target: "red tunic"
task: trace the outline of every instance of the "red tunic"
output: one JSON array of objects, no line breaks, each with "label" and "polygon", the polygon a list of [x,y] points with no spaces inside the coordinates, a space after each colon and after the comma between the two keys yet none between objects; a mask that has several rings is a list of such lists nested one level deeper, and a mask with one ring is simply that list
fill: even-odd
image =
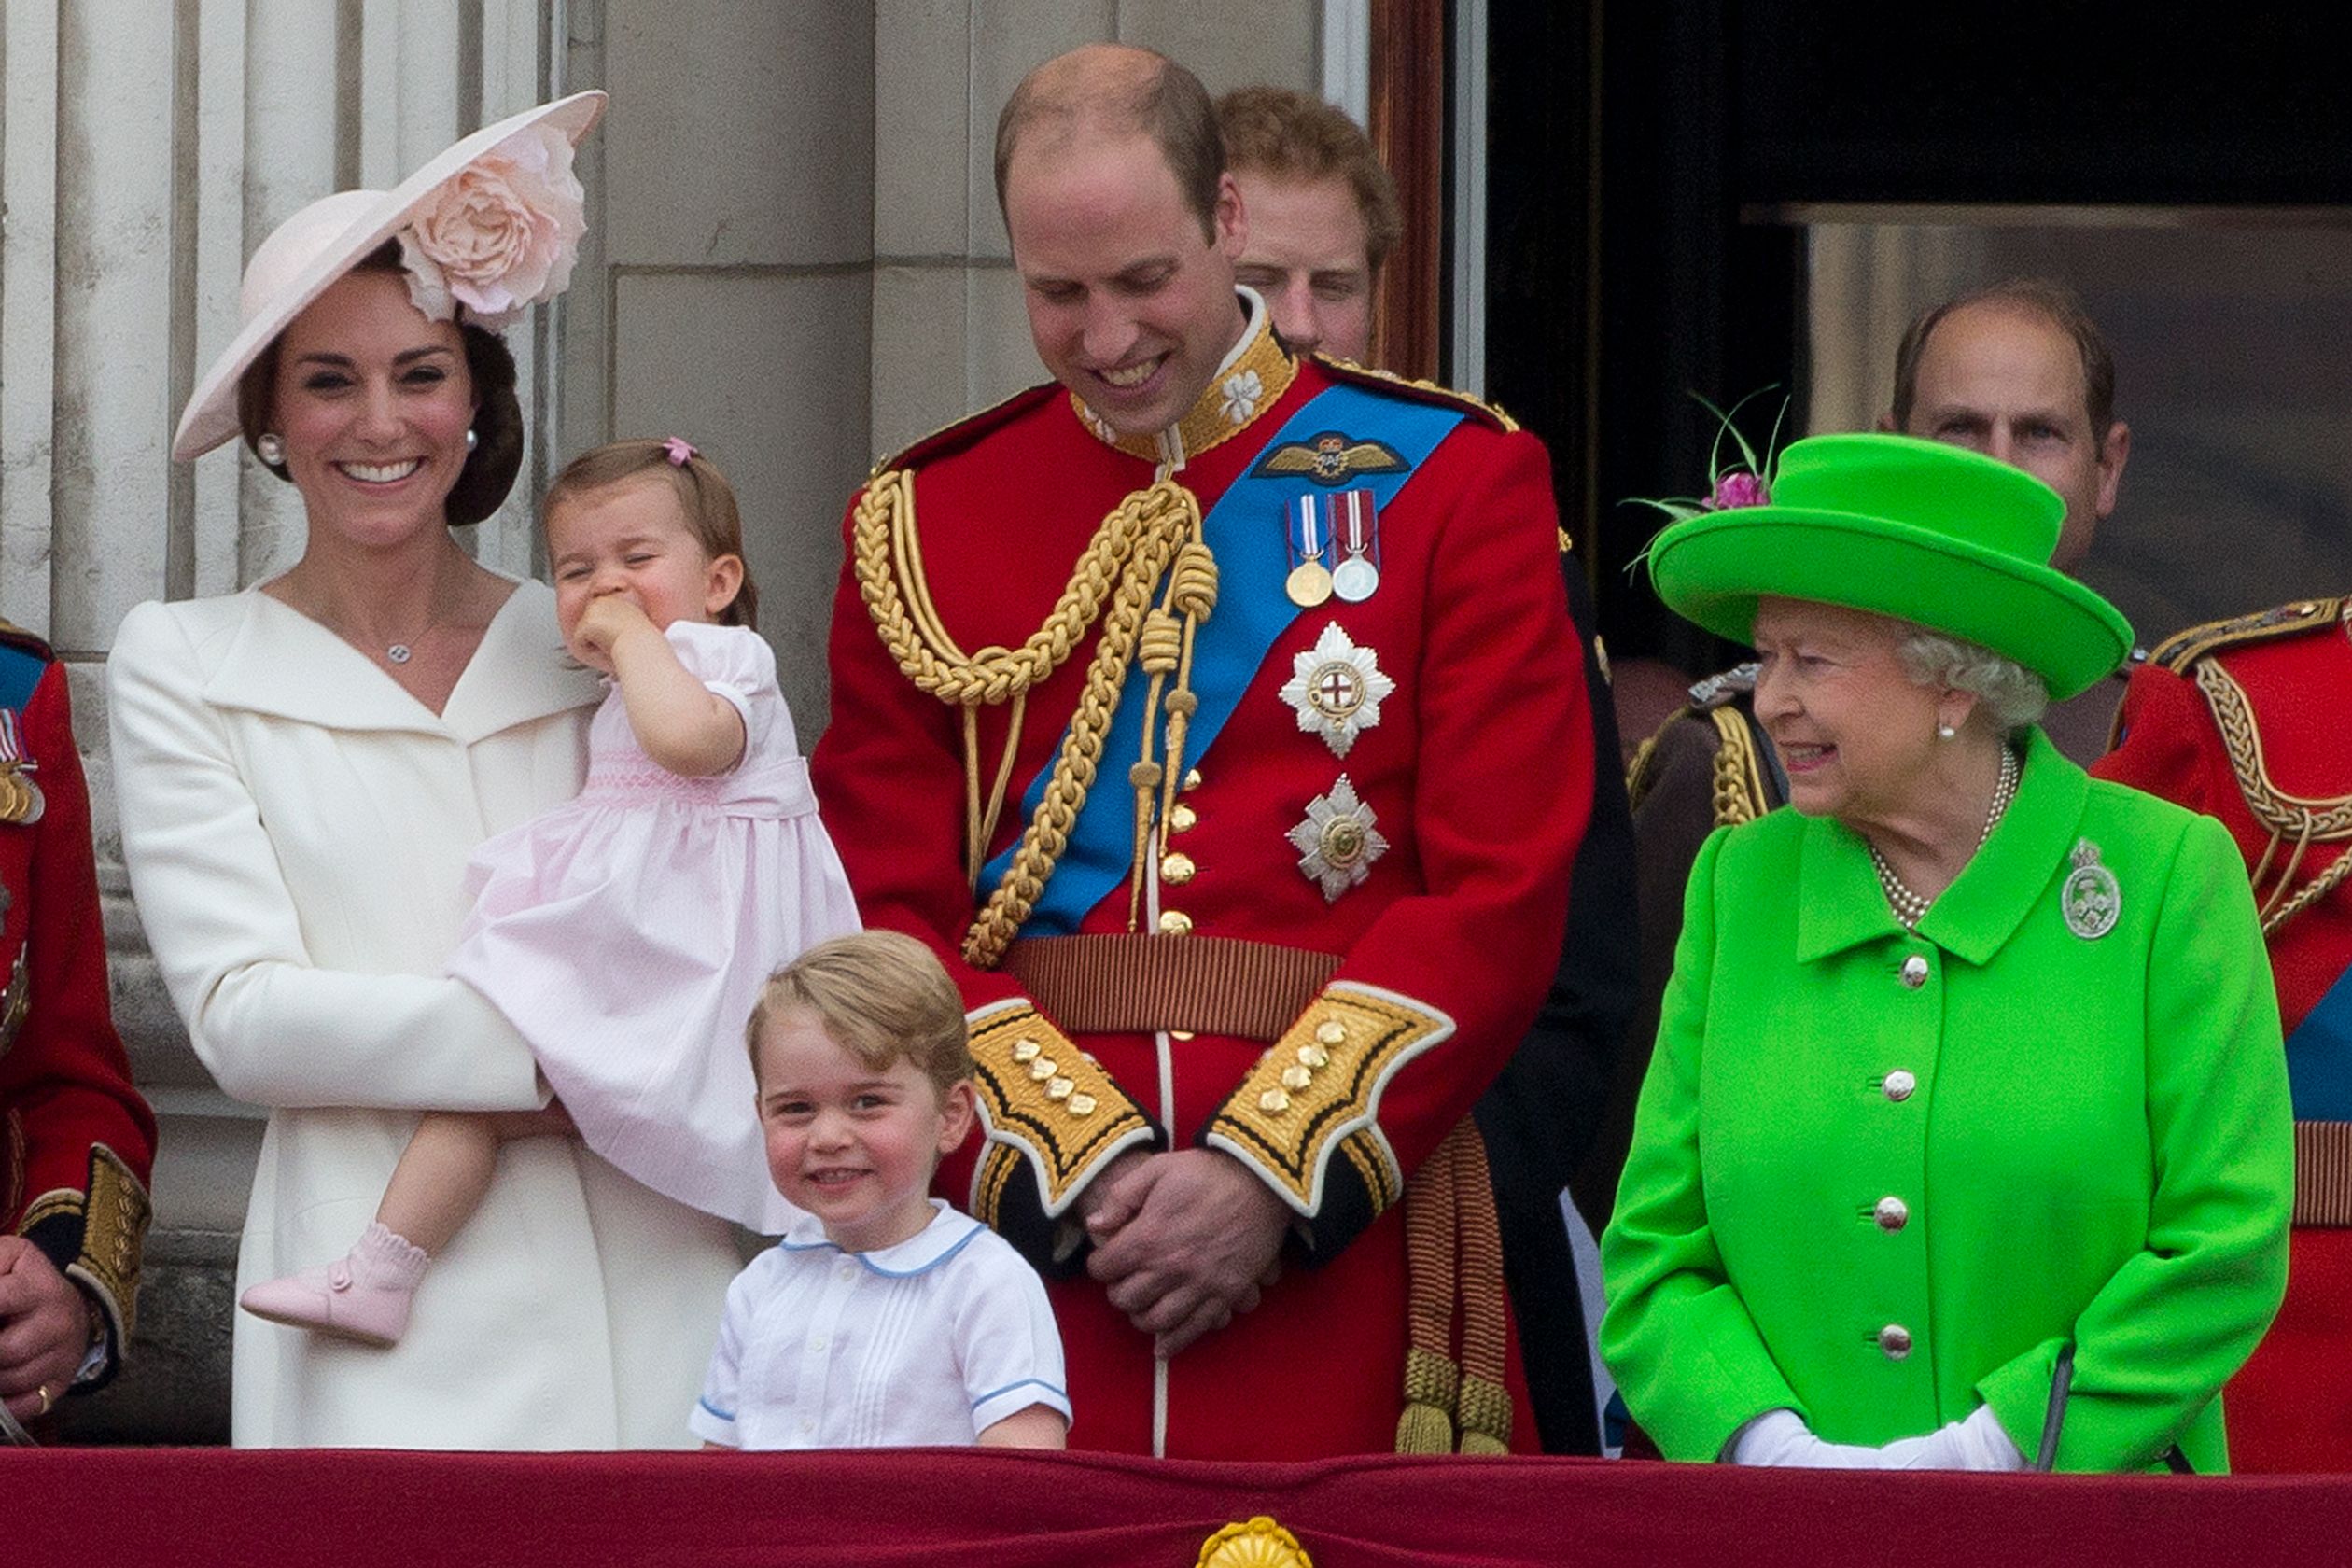
[{"label": "red tunic", "polygon": [[[2216,817],[2232,832],[2256,881],[2257,903],[2267,912],[2322,876],[2346,849],[2345,835],[2311,841],[2282,889],[2298,831],[2274,835],[2274,826],[2300,810],[2322,819],[2331,811],[2352,820],[2352,645],[2344,618],[2352,602],[2326,598],[2183,632],[2133,674],[2121,711],[2120,746],[2090,770]],[[2278,1319],[2226,1394],[2232,1467],[2243,1472],[2352,1471],[2352,1230],[2340,1214],[2326,1225],[2298,1224],[2291,1236],[2289,1289]],[[2352,962],[2352,888],[2339,887],[2273,930],[2268,943],[2284,1030],[2289,1038]],[[2299,1127],[2298,1214],[2304,1217],[2313,1196],[2307,1142],[2345,1130],[2341,1123]]]},{"label": "red tunic", "polygon": [[[1560,952],[1571,861],[1591,798],[1592,727],[1557,561],[1555,510],[1543,447],[1477,404],[1351,376],[1387,399],[1453,402],[1463,416],[1379,512],[1380,586],[1367,601],[1283,612],[1288,618],[1165,826],[1140,926],[1251,940],[1332,956],[1337,968],[1292,1031],[1345,1023],[1330,1066],[1280,1114],[1263,1108],[1295,1044],[1211,1032],[1079,1034],[1091,1061],[1073,1067],[1057,1031],[1043,1035],[1079,1091],[1057,1107],[1016,1104],[1040,1030],[1033,1015],[988,1010],[1021,994],[1010,973],[966,965],[957,952],[977,902],[964,876],[965,771],[958,709],[915,688],[883,643],[847,570],[832,630],[833,720],[813,758],[820,801],[868,922],[926,936],[948,961],[973,1010],[989,1142],[975,1178],[970,1147],[943,1172],[943,1189],[1002,1229],[1048,1275],[1070,1364],[1073,1446],[1152,1452],[1155,1395],[1153,1349],[1057,1243],[1057,1219],[1122,1147],[1211,1144],[1241,1158],[1292,1204],[1298,1235],[1265,1303],[1168,1364],[1165,1453],[1276,1460],[1390,1449],[1396,1443],[1407,1331],[1402,1183],[1475,1103],[1526,1031]],[[963,650],[1018,646],[1043,623],[1104,514],[1155,478],[1154,463],[1108,445],[1051,385],[1021,395],[910,453],[924,570],[942,623]],[[1303,655],[1336,624],[1396,686],[1340,758],[1281,693]],[[1361,882],[1328,899],[1289,834],[1345,775],[1388,845]],[[1207,509],[1267,451],[1292,413],[1342,373],[1310,360],[1231,438],[1196,448],[1178,476]],[[1098,639],[1092,630],[1067,662],[1033,692],[994,853],[1021,833],[1020,785],[1051,763]],[[1082,933],[1127,932],[1130,891],[1123,879],[1079,924]],[[991,774],[1008,721],[1002,706],[982,708],[980,753]],[[1105,756],[1096,786],[1129,799],[1128,756]],[[1533,1425],[1519,1399],[1512,1447],[1533,1450]],[[1303,1128],[1309,1099],[1328,1110],[1321,1138]],[[1083,1126],[1048,1119],[1097,1099]],[[1255,525],[1282,539],[1279,507]]]},{"label": "red tunic", "polygon": [[[0,819],[0,1228],[24,1234],[105,1309],[114,1351],[127,1341],[148,1207],[146,1190],[153,1155],[154,1116],[133,1085],[127,1057],[111,1021],[104,935],[93,863],[89,802],[71,725],[65,671],[38,641],[0,622],[0,707],[13,713],[20,751],[42,802],[36,820]],[[0,772],[18,773],[15,763],[0,757]]]}]

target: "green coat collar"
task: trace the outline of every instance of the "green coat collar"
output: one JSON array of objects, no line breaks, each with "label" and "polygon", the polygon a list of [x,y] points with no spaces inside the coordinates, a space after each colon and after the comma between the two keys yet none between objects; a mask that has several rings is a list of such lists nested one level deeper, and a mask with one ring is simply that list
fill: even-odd
[{"label": "green coat collar", "polygon": [[[2038,728],[2029,729],[2017,794],[1990,838],[1930,907],[1915,933],[1951,954],[1979,966],[1991,960],[2049,889],[2054,872],[2066,864],[2082,820],[2088,794],[2088,776],[2059,753]],[[1813,961],[1863,943],[1904,934],[1887,904],[1862,837],[1832,818],[1808,818],[1799,858],[1797,959]]]}]

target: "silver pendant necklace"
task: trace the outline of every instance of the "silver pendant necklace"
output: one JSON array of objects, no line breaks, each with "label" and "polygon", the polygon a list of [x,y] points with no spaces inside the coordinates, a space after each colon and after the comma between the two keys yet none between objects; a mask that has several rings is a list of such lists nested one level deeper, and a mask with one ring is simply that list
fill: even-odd
[{"label": "silver pendant necklace", "polygon": [[[1866,838],[1866,847],[1895,919],[1907,931],[1914,931],[1933,901],[1906,886],[1875,844]],[[2000,772],[1988,814],[1976,846],[1981,849],[2014,797],[2021,771],[2016,751],[2004,745]]]}]

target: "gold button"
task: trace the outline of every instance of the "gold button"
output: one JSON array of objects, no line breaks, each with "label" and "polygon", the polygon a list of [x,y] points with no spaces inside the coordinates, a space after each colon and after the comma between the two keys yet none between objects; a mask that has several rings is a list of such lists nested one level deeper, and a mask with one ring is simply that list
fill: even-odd
[{"label": "gold button", "polygon": [[1328,1053],[1319,1044],[1308,1043],[1298,1047],[1296,1053],[1298,1062],[1310,1069],[1319,1069],[1327,1065],[1329,1061]]},{"label": "gold button", "polygon": [[1096,1108],[1098,1102],[1092,1095],[1082,1092],[1071,1094],[1066,1102],[1066,1108],[1072,1117],[1082,1118],[1091,1113]]},{"label": "gold button", "polygon": [[1888,1359],[1897,1361],[1906,1359],[1912,1351],[1912,1337],[1910,1331],[1902,1325],[1890,1323],[1882,1328],[1875,1337],[1878,1347]]},{"label": "gold button", "polygon": [[1928,977],[1929,966],[1925,958],[1918,954],[1913,954],[1904,959],[1900,969],[1900,981],[1905,987],[1914,989],[1924,987]]},{"label": "gold button", "polygon": [[1168,830],[1172,833],[1180,833],[1191,830],[1197,821],[1197,812],[1190,805],[1179,804],[1172,808],[1168,819]]},{"label": "gold button", "polygon": [[1193,930],[1194,922],[1188,915],[1179,910],[1164,910],[1159,916],[1157,923],[1158,931],[1163,934],[1177,936],[1187,934]]},{"label": "gold button", "polygon": [[1202,782],[1202,776],[1197,767],[1188,770],[1183,782],[1183,788],[1187,791],[1198,788]]},{"label": "gold button", "polygon": [[1055,1076],[1058,1070],[1057,1061],[1049,1057],[1040,1057],[1031,1061],[1029,1068],[1029,1074],[1034,1082],[1043,1082]]},{"label": "gold button", "polygon": [[1287,1110],[1290,1101],[1288,1093],[1281,1088],[1272,1088],[1262,1093],[1258,1099],[1261,1109],[1268,1113],[1279,1114]]},{"label": "gold button", "polygon": [[1197,870],[1194,861],[1181,850],[1164,855],[1160,863],[1160,875],[1163,882],[1174,885],[1182,885],[1193,879]]},{"label": "gold button", "polygon": [[1295,1065],[1284,1070],[1281,1076],[1284,1087],[1294,1090],[1300,1090],[1309,1086],[1312,1080],[1312,1071],[1305,1066]]},{"label": "gold button", "polygon": [[1073,1081],[1066,1077],[1053,1077],[1047,1084],[1045,1091],[1049,1099],[1057,1101],[1069,1099],[1075,1087]]},{"label": "gold button", "polygon": [[1337,1018],[1329,1018],[1321,1023],[1315,1030],[1315,1037],[1318,1042],[1326,1046],[1340,1044],[1347,1039],[1346,1026]]},{"label": "gold button", "polygon": [[1170,1040],[1177,1042],[1187,1042],[1193,1040],[1196,1036],[1196,1031],[1185,1029],[1171,1029],[1167,1031]]},{"label": "gold button", "polygon": [[1880,1228],[1890,1233],[1901,1231],[1908,1223],[1909,1211],[1907,1204],[1899,1197],[1890,1195],[1879,1200],[1873,1211],[1874,1221]]},{"label": "gold button", "polygon": [[1039,1043],[1034,1039],[1025,1037],[1016,1041],[1012,1052],[1014,1060],[1022,1063],[1029,1062],[1041,1054],[1042,1048]]},{"label": "gold button", "polygon": [[1882,1085],[1883,1093],[1888,1100],[1898,1103],[1908,1099],[1916,1089],[1916,1079],[1914,1074],[1905,1070],[1895,1070],[1886,1074]]}]

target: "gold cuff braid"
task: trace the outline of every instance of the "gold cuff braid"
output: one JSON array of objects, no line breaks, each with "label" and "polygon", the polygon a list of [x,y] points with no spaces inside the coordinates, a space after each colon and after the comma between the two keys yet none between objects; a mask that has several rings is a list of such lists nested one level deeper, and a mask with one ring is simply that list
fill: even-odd
[{"label": "gold cuff braid", "polygon": [[[1114,1080],[1030,1005],[1016,1002],[1000,1005],[972,1018],[971,1038],[980,1112],[991,1143],[1016,1150],[1036,1165],[1046,1215],[1058,1216],[1091,1175],[1115,1154],[1153,1137],[1152,1124]],[[985,1155],[974,1191],[975,1202],[999,1207],[1013,1167],[994,1147]]]},{"label": "gold cuff braid", "polygon": [[61,1189],[39,1196],[26,1209],[20,1226],[26,1232],[61,1215],[76,1215],[81,1224],[81,1253],[65,1271],[98,1294],[120,1344],[126,1344],[135,1322],[135,1305],[144,1239],[151,1219],[151,1204],[146,1188],[130,1168],[109,1147],[99,1143],[91,1148],[87,1193]]},{"label": "gold cuff braid", "polygon": [[[1330,986],[1266,1054],[1209,1125],[1205,1140],[1255,1168],[1297,1212],[1310,1218],[1320,1211],[1329,1158],[1353,1136],[1375,1126],[1379,1096],[1390,1077],[1409,1059],[1454,1033],[1452,1019],[1405,996],[1346,981]],[[1383,1180],[1365,1183],[1377,1213],[1403,1184],[1385,1141],[1369,1136],[1347,1156],[1375,1158]]]}]

